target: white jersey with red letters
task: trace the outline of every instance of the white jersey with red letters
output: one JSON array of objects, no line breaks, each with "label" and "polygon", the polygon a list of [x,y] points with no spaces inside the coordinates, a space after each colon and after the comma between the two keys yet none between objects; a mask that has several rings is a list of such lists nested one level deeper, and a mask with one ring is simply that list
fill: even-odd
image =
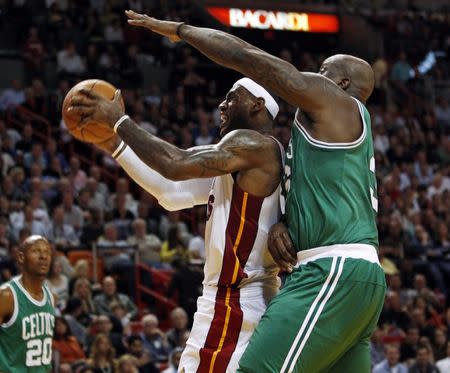
[{"label": "white jersey with red letters", "polygon": [[229,174],[214,178],[212,187],[208,202],[207,220],[205,236],[205,244],[206,256],[204,285],[241,287],[253,284],[256,286],[269,283],[273,284],[277,282],[278,268],[267,249],[268,232],[271,226],[279,221],[280,216],[279,199],[280,191],[278,187],[269,197],[257,197],[243,191],[235,181],[233,175]]},{"label": "white jersey with red letters", "polygon": [[277,294],[279,286],[278,268],[268,251],[267,241],[269,229],[280,219],[280,185],[269,197],[257,197],[242,190],[231,174],[214,178],[207,206],[207,222],[205,236],[206,261],[204,271],[205,275],[203,293],[197,302],[197,311],[194,316],[193,327],[180,361],[179,372],[192,373],[229,373],[236,372],[239,360],[248,344],[250,338],[269,302]]}]

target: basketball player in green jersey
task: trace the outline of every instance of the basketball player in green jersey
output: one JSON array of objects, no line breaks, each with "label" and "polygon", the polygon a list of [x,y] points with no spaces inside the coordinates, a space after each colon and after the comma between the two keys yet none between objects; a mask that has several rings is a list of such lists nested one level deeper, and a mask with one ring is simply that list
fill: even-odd
[{"label": "basketball player in green jersey", "polygon": [[286,209],[285,219],[287,229],[282,225],[274,226],[270,240],[272,256],[282,267],[291,271],[281,292],[273,299],[255,332],[246,351],[240,361],[239,372],[269,373],[276,372],[315,373],[319,372],[346,373],[370,373],[369,337],[376,324],[383,304],[386,284],[377,256],[378,238],[376,223],[377,197],[370,118],[364,104],[372,92],[374,84],[373,71],[366,61],[348,55],[335,55],[326,60],[318,73],[300,72],[292,65],[259,49],[232,35],[216,30],[195,27],[178,22],[162,21],[127,10],[129,24],[147,28],[174,41],[183,40],[220,65],[233,69],[252,79],[298,108],[294,120],[285,171]]},{"label": "basketball player in green jersey", "polygon": [[27,238],[22,244],[18,257],[18,261],[21,268],[21,275],[4,284],[0,289],[0,373],[42,373],[51,371],[52,349],[52,341],[54,325],[54,299],[48,288],[43,285],[49,271],[52,257],[52,252],[49,242],[42,236],[35,235]]}]

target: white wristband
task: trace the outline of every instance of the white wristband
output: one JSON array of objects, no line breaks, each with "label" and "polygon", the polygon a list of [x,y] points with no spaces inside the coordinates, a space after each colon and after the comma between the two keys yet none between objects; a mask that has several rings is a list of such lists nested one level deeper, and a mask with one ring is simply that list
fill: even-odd
[{"label": "white wristband", "polygon": [[120,117],[114,125],[113,130],[116,134],[118,129],[118,128],[125,120],[131,118],[128,115],[124,114],[121,118]]},{"label": "white wristband", "polygon": [[122,140],[118,147],[116,149],[112,154],[112,157],[115,158],[117,157],[120,152],[124,150],[124,147],[126,147],[126,145],[123,140]]}]

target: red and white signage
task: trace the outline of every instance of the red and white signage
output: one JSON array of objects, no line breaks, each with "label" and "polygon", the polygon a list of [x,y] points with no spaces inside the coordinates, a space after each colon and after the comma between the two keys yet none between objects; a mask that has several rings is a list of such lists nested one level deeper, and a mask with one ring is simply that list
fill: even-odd
[{"label": "red and white signage", "polygon": [[225,8],[218,7],[207,7],[209,13],[223,24],[228,26],[235,27],[257,29],[266,30],[270,29],[274,30],[297,31],[321,33],[335,33],[339,31],[339,20],[337,16],[329,14],[307,13],[290,12],[255,9]]}]

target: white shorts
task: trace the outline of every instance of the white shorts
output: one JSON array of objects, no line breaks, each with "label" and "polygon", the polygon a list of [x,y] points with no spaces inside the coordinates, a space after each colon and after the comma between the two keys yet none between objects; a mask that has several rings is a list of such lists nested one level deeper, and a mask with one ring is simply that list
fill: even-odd
[{"label": "white shorts", "polygon": [[221,288],[205,286],[203,290],[203,295],[197,300],[197,311],[194,316],[193,326],[188,340],[180,361],[178,372],[193,373],[236,373],[239,361],[261,317],[265,311],[269,302],[278,293],[278,287],[245,287],[241,289]]}]

